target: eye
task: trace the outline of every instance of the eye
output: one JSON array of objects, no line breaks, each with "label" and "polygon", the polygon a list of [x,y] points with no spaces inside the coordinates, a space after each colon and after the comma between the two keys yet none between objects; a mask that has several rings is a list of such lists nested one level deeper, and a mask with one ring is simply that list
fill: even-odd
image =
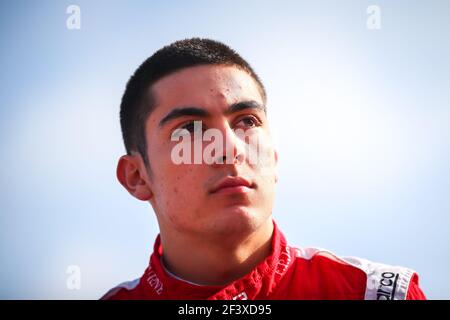
[{"label": "eye", "polygon": [[256,117],[252,116],[246,116],[242,118],[236,123],[236,127],[243,128],[251,128],[261,126],[261,122]]},{"label": "eye", "polygon": [[188,122],[181,126],[179,129],[184,129],[190,132],[191,133],[193,133],[196,128],[194,121],[189,121],[191,122]]},{"label": "eye", "polygon": [[187,135],[194,136],[196,132],[200,132],[201,134],[203,130],[204,130],[202,121],[198,121],[192,120],[186,122],[180,126],[175,129],[172,133],[172,137],[186,136]]}]

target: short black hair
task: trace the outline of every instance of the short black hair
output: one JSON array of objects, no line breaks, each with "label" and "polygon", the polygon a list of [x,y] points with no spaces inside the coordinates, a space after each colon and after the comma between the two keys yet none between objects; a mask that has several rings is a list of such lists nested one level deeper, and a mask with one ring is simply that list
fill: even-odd
[{"label": "short black hair", "polygon": [[260,87],[260,91],[265,105],[266,99],[266,94],[265,89],[261,81],[251,67],[241,56],[228,46],[220,42],[211,39],[192,38],[177,41],[162,48],[156,52],[141,64],[130,78],[127,84],[122,99],[120,107],[120,119],[123,138],[127,154],[136,151],[140,153],[146,165],[150,165],[146,150],[147,146],[145,134],[145,124],[148,117],[155,106],[155,101],[150,92],[150,86],[163,77],[182,69],[199,65],[228,65],[235,66],[249,73]]}]

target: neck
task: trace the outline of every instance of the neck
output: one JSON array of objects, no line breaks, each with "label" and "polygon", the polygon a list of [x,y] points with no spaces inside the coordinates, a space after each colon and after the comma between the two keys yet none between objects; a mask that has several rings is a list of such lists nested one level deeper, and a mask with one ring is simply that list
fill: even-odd
[{"label": "neck", "polygon": [[271,246],[271,242],[273,231],[273,223],[271,219],[267,219],[258,229],[247,235],[243,235],[238,239],[230,239],[219,241],[189,234],[173,233],[164,233],[161,227],[161,240],[163,248],[163,258],[165,267],[173,274],[184,280],[198,284],[204,285],[219,286],[227,284],[246,275],[268,256],[272,250]]}]

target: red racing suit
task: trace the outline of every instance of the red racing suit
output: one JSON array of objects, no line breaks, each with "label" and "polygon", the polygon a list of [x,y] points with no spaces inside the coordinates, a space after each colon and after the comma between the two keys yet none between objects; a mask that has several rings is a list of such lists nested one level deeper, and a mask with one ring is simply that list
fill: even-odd
[{"label": "red racing suit", "polygon": [[336,300],[347,299],[387,300],[427,299],[419,287],[418,276],[416,272],[407,268],[376,263],[363,259],[352,257],[339,257],[328,251],[314,248],[299,249],[288,245],[284,236],[274,222],[274,231],[272,239],[272,250],[270,255],[245,276],[225,286],[201,286],[179,279],[166,270],[161,262],[163,251],[159,235],[156,240],[149,265],[141,277],[133,281],[122,283],[105,294],[101,299],[118,299],[122,300],[139,299],[175,299],[248,300],[303,299],[331,299]]}]

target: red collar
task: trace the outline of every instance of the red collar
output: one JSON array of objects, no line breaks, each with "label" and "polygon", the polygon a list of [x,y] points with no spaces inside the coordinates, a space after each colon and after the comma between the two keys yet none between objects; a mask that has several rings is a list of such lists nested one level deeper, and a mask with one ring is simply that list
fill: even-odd
[{"label": "red collar", "polygon": [[166,272],[161,262],[162,254],[162,247],[159,234],[157,237],[154,246],[154,251],[150,259],[150,263],[143,276],[141,282],[145,288],[145,293],[155,299],[210,299],[215,300],[238,299],[265,299],[273,291],[281,278],[288,268],[291,262],[291,255],[284,236],[274,223],[274,230],[272,238],[272,249],[270,255],[267,257],[248,274],[241,278],[234,281],[228,285],[222,286],[199,286],[173,277]]}]

